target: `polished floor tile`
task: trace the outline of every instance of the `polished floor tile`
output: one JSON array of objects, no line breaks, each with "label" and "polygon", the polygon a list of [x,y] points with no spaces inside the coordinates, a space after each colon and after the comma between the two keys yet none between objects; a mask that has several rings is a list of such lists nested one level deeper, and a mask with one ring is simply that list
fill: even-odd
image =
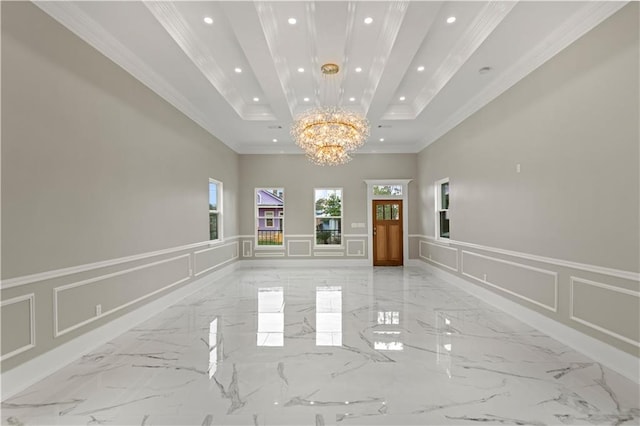
[{"label": "polished floor tile", "polygon": [[423,270],[408,268],[351,268],[347,269],[245,268],[233,272],[33,386],[2,403],[2,423],[12,425],[344,425],[509,424],[532,425],[563,424],[640,424],[638,385],[560,343]]}]

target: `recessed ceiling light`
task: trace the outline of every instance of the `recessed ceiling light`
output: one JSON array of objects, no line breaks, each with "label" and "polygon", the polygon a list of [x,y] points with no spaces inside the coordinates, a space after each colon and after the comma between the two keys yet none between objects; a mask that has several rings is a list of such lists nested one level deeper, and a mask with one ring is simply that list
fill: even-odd
[{"label": "recessed ceiling light", "polygon": [[291,25],[295,25],[297,22],[296,18],[291,17],[291,18],[288,19],[288,23]]},{"label": "recessed ceiling light", "polygon": [[350,96],[349,101],[354,102],[355,101],[355,97],[351,97]]},{"label": "recessed ceiling light", "polygon": [[300,67],[300,69],[299,67],[297,71],[300,73],[303,73],[304,72],[304,68]]},{"label": "recessed ceiling light", "polygon": [[421,72],[424,71],[425,67],[423,66],[419,66],[417,69],[417,71]]},{"label": "recessed ceiling light", "polygon": [[356,67],[355,70],[357,73],[361,72],[362,70],[362,68],[360,67]]},{"label": "recessed ceiling light", "polygon": [[207,16],[208,17],[204,17],[204,22],[207,24],[211,25],[213,23],[213,19],[212,18]]},{"label": "recessed ceiling light", "polygon": [[274,138],[274,139],[271,141],[275,143],[279,141],[278,140]]},{"label": "recessed ceiling light", "polygon": [[400,101],[404,101],[406,99],[405,96],[401,96],[399,99]]},{"label": "recessed ceiling light", "polygon": [[258,97],[254,97],[253,100],[255,102],[259,102],[259,98]]},{"label": "recessed ceiling light", "polygon": [[379,140],[380,142],[384,142],[385,139],[384,138],[380,138]]},{"label": "recessed ceiling light", "polygon": [[373,22],[373,18],[369,17],[367,17],[364,19],[364,23],[367,24],[371,24]]},{"label": "recessed ceiling light", "polygon": [[307,97],[306,97],[302,100],[305,102],[309,102],[310,99]]},{"label": "recessed ceiling light", "polygon": [[446,22],[450,24],[455,22],[456,21],[456,17],[454,16],[450,16],[452,17],[447,18]]},{"label": "recessed ceiling light", "polygon": [[479,71],[480,74],[485,74],[489,73],[492,69],[491,67],[487,66],[480,68]]},{"label": "recessed ceiling light", "polygon": [[242,71],[242,69],[238,67],[236,67],[234,71],[237,73],[241,73]]}]

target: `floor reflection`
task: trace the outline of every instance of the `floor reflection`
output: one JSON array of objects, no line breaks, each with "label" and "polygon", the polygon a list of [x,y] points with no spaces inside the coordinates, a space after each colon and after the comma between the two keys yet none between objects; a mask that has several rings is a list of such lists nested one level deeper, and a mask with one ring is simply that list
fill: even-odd
[{"label": "floor reflection", "polygon": [[342,346],[342,287],[338,286],[329,286],[327,287],[316,287],[316,346]]},{"label": "floor reflection", "polygon": [[271,287],[267,288],[258,288],[258,319],[257,346],[284,346],[284,292],[282,287]]}]

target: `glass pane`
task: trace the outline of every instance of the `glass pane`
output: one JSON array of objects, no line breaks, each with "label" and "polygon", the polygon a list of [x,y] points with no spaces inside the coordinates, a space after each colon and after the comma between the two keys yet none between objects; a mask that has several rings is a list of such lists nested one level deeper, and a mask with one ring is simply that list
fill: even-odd
[{"label": "glass pane", "polygon": [[392,215],[391,219],[394,220],[399,220],[399,206],[398,204],[394,204],[392,205],[391,206],[391,211]]},{"label": "glass pane", "polygon": [[384,216],[383,215],[383,206],[381,205],[377,205],[376,208],[376,220],[383,220]]},{"label": "glass pane", "polygon": [[449,207],[449,184],[448,182],[441,184],[441,203],[442,209],[448,209]]},{"label": "glass pane", "polygon": [[256,204],[257,220],[256,225],[257,241],[257,245],[262,246],[279,246],[283,245],[284,188],[261,188],[256,190]]},{"label": "glass pane", "polygon": [[216,213],[211,212],[209,213],[210,219],[210,240],[214,240],[218,239],[218,214]]},{"label": "glass pane", "polygon": [[440,225],[440,237],[447,238],[449,238],[449,221],[448,217],[447,212],[443,211],[439,211]]},{"label": "glass pane", "polygon": [[341,219],[337,218],[318,218],[316,221],[316,244],[321,245],[341,245]]},{"label": "glass pane", "polygon": [[341,217],[341,212],[342,190],[338,189],[315,189],[315,215],[318,217]]},{"label": "glass pane", "polygon": [[216,183],[210,181],[209,184],[209,209],[212,210],[217,210],[218,206],[218,198],[217,196],[218,188]]},{"label": "glass pane", "polygon": [[373,188],[373,194],[376,195],[402,195],[402,185],[374,185]]},{"label": "glass pane", "polygon": [[389,204],[385,205],[384,206],[384,220],[390,220],[391,218],[391,205],[387,205]]}]

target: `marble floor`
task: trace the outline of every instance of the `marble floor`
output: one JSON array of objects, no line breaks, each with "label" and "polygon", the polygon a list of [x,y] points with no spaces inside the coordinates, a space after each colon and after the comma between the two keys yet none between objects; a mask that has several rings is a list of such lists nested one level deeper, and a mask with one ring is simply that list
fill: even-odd
[{"label": "marble floor", "polygon": [[639,393],[638,385],[532,328],[419,268],[296,269],[256,268],[239,269],[138,326],[1,404],[3,425],[352,425],[503,424],[532,425],[569,424],[640,424]]}]

